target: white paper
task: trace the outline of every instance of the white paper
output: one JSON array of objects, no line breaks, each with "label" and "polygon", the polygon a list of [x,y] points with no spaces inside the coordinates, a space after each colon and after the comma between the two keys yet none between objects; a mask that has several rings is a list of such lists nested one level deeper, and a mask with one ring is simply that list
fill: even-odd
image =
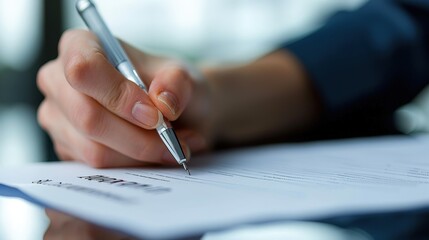
[{"label": "white paper", "polygon": [[296,144],[275,145],[229,152],[196,158],[189,165],[193,176],[188,176],[183,169],[95,169],[76,163],[44,163],[0,170],[0,183],[20,190],[48,206],[101,225],[122,231],[138,237],[151,238],[174,238],[198,235],[208,231],[227,228],[248,223],[256,223],[280,220],[308,220],[339,215],[413,209],[429,205],[429,136],[411,137],[388,137]]}]

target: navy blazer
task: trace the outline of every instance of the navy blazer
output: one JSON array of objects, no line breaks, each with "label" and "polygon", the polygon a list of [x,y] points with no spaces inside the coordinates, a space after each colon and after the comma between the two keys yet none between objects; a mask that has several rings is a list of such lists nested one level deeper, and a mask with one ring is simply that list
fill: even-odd
[{"label": "navy blazer", "polygon": [[429,0],[373,0],[354,11],[346,11],[340,12],[331,17],[323,27],[303,38],[284,46],[299,59],[308,73],[320,98],[324,116],[323,128],[333,136],[362,135],[385,133],[390,133],[395,131],[392,119],[394,110],[413,99],[429,82]]}]

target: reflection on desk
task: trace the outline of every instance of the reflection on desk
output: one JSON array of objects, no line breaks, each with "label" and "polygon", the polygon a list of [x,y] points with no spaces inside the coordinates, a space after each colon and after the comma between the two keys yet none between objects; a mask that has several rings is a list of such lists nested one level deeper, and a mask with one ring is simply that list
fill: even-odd
[{"label": "reflection on desk", "polygon": [[[429,238],[429,212],[424,211],[409,212],[401,212],[385,214],[374,214],[358,216],[352,216],[338,217],[331,219],[325,219],[318,222],[291,221],[254,225],[247,225],[236,228],[218,232],[207,233],[200,238],[203,240],[244,239],[248,240],[265,239],[300,239],[323,240],[364,240],[411,239],[416,240]],[[74,217],[52,210],[46,210],[46,213],[50,220],[50,224],[44,235],[44,240],[61,239],[83,239],[124,240],[131,240],[138,239],[131,236],[98,226]]]},{"label": "reflection on desk", "polygon": [[44,240],[69,239],[89,239],[120,240],[132,240],[136,238],[104,228],[98,226],[63,213],[49,209],[46,209],[46,214],[50,220],[50,224],[46,230],[44,236]]},{"label": "reflection on desk", "polygon": [[[324,223],[291,221],[274,223],[244,226],[233,229],[217,232],[207,233],[200,238],[204,240],[243,239],[249,240],[264,239],[302,239],[325,240],[370,240],[371,238],[362,231],[357,231],[353,229],[345,229]],[[46,230],[44,236],[44,240],[68,239],[80,239],[95,240],[99,239],[108,240],[137,240],[137,238],[102,227],[51,209],[46,209],[46,214],[50,220],[50,224]],[[199,237],[194,239],[200,239]]]},{"label": "reflection on desk", "polygon": [[[414,239],[429,239],[429,211],[421,210],[383,214],[375,214],[359,216],[348,216],[322,220],[318,222],[281,222],[269,224],[253,225],[248,225],[220,232],[206,233],[201,239],[206,240],[235,239],[300,239],[323,240],[343,240]],[[0,239],[15,239],[26,240],[43,239],[47,240],[56,239],[92,239],[115,240],[131,240],[136,239],[131,236],[98,226],[63,213],[47,209],[43,209],[17,198],[0,198]]]}]

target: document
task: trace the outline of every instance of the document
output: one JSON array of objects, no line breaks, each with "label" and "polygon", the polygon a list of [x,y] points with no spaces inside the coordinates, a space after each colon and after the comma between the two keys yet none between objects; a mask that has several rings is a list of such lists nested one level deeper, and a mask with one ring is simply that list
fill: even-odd
[{"label": "document", "polygon": [[409,137],[383,137],[294,144],[284,144],[237,150],[193,158],[189,165],[192,175],[187,175],[182,169],[160,168],[96,169],[77,163],[66,162],[54,163],[41,163],[0,169],[0,195],[23,197],[38,204],[68,213],[79,218],[138,237],[154,239],[183,238],[245,224],[255,224],[283,220],[313,220],[342,215],[373,213],[415,209],[429,206],[429,135]]}]

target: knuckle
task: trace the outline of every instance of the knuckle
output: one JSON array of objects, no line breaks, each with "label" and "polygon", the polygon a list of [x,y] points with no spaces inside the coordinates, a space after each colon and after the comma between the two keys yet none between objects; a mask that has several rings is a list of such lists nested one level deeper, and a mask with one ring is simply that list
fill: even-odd
[{"label": "knuckle", "polygon": [[101,145],[93,143],[94,144],[87,144],[83,150],[83,160],[89,164],[91,166],[95,168],[102,168],[107,167],[106,162],[106,157],[107,157],[105,148]]},{"label": "knuckle", "polygon": [[120,112],[122,109],[126,109],[127,104],[132,98],[135,94],[133,91],[132,86],[126,81],[118,81],[115,87],[111,88],[111,90],[103,97],[106,98],[102,101],[105,103],[106,108],[116,113]]},{"label": "knuckle", "polygon": [[84,51],[81,49],[75,50],[70,52],[69,56],[64,60],[64,72],[65,76],[69,83],[74,89],[79,90],[85,90],[85,87],[87,87],[86,80],[98,76],[93,72],[94,66],[100,65],[101,61],[106,61],[104,54],[98,49],[94,47],[94,48]]},{"label": "knuckle", "polygon": [[180,68],[181,69],[178,69],[173,73],[175,77],[173,79],[177,85],[180,85],[182,90],[184,90],[187,94],[188,95],[190,94],[189,91],[192,92],[194,89],[194,81],[190,75],[188,71],[185,70]]},{"label": "knuckle", "polygon": [[91,63],[87,56],[84,55],[80,52],[73,52],[68,59],[65,60],[64,69],[64,71],[66,78],[70,84],[73,88],[78,89],[82,88],[82,84],[84,83],[85,76],[87,75],[91,68]]},{"label": "knuckle", "polygon": [[93,137],[98,137],[102,136],[104,131],[103,126],[103,117],[102,110],[94,104],[92,104],[85,102],[87,103],[79,104],[75,110],[72,114],[71,121],[78,130],[80,132],[86,136]]},{"label": "knuckle", "polygon": [[186,81],[190,79],[190,76],[187,71],[182,68],[179,67],[175,67],[169,72],[169,76],[168,76],[171,81]]}]

